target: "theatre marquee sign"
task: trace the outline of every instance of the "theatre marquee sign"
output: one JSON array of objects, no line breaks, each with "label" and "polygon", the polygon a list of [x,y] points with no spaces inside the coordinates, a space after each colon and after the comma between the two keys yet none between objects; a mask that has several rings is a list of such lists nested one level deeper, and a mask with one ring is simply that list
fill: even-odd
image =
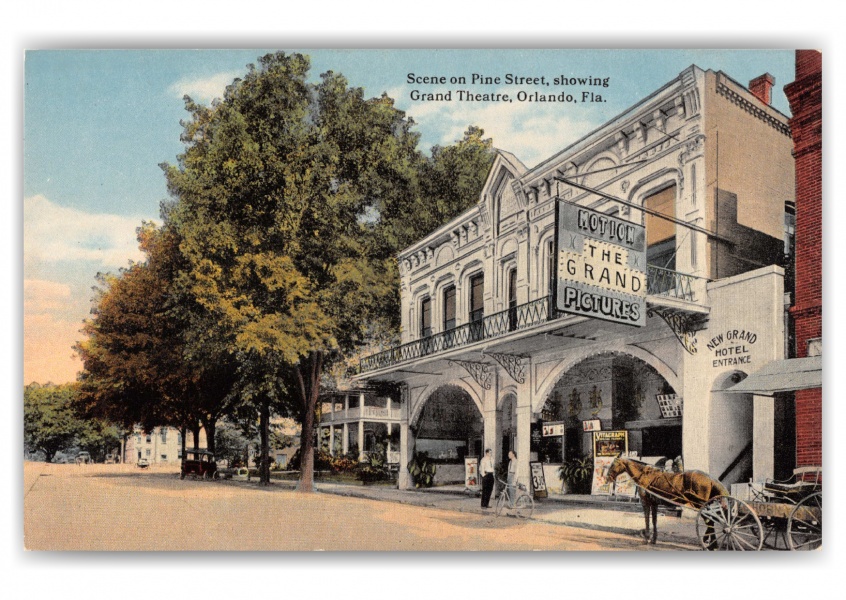
[{"label": "theatre marquee sign", "polygon": [[556,307],[560,311],[636,326],[645,326],[647,285],[646,272],[646,249],[645,230],[643,226],[560,200],[556,217],[557,276]]}]

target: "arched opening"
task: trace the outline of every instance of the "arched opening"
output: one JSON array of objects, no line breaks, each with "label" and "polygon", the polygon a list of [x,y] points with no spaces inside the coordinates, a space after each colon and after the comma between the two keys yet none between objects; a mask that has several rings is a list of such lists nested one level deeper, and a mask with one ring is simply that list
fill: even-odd
[{"label": "arched opening", "polygon": [[539,416],[542,423],[559,425],[554,430],[550,429],[541,437],[537,448],[538,460],[550,465],[592,456],[593,429],[628,431],[628,449],[644,459],[656,462],[682,456],[682,422],[681,413],[661,409],[661,403],[675,394],[673,387],[652,367],[638,358],[623,353],[603,353],[586,359],[576,364],[561,376],[548,395]]},{"label": "arched opening", "polygon": [[445,385],[434,391],[425,402],[412,429],[414,434],[414,452],[419,453],[425,452],[438,466],[436,482],[440,484],[464,482],[464,457],[482,457],[483,425],[481,413],[467,392],[456,386]]},{"label": "arched opening", "polygon": [[753,425],[754,403],[752,394],[727,393],[723,391],[737,384],[748,376],[744,371],[732,371],[719,375],[712,386],[709,425],[710,475],[726,485],[734,483],[749,481],[753,471]]}]

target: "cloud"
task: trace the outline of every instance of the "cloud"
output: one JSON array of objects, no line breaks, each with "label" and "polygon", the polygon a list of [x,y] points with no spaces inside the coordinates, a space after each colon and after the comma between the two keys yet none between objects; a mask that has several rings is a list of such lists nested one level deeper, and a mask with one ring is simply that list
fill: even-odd
[{"label": "cloud", "polygon": [[136,230],[141,224],[140,219],[125,217],[119,215],[90,213],[57,205],[40,194],[24,199],[24,257],[25,265],[83,261],[93,263],[96,268],[112,268],[126,266],[129,260],[141,260],[143,255],[137,246]]},{"label": "cloud", "polygon": [[32,381],[62,383],[75,380],[77,371],[81,368],[81,361],[74,354],[72,347],[81,337],[80,333],[81,323],[74,310],[70,286],[52,281],[28,279],[24,281],[24,316],[23,320],[24,332],[24,384],[32,383]]},{"label": "cloud", "polygon": [[216,98],[222,98],[224,92],[226,87],[231,84],[234,79],[243,75],[243,73],[238,71],[218,73],[204,78],[183,78],[170,86],[169,91],[180,98],[186,95],[190,96],[193,100],[207,104]]},{"label": "cloud", "polygon": [[[461,139],[468,125],[477,125],[484,129],[486,137],[491,137],[495,146],[514,154],[530,168],[561,150],[601,124],[602,120],[591,107],[579,103],[537,102],[476,102],[458,101],[454,91],[452,102],[425,102],[409,100],[410,87],[403,86],[389,90],[387,94],[396,99],[396,104],[419,124],[419,131],[424,133],[425,143],[447,145]],[[512,86],[497,89],[471,90],[475,92],[507,93],[513,98],[516,92]],[[552,94],[551,88],[536,88],[539,93]]]}]

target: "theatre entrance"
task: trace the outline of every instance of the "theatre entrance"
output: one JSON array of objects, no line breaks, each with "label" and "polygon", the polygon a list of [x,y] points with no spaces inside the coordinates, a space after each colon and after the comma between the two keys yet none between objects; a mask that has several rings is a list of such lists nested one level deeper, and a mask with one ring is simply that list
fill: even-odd
[{"label": "theatre entrance", "polygon": [[557,463],[592,456],[592,432],[584,430],[598,423],[602,430],[627,430],[629,449],[645,460],[655,461],[673,459],[682,455],[682,422],[681,413],[662,412],[659,399],[673,398],[675,391],[658,372],[642,360],[629,355],[617,353],[604,353],[585,360],[577,364],[561,377],[547,398],[541,412],[541,422],[563,423],[564,436],[544,436],[539,443],[538,460],[547,463]]}]

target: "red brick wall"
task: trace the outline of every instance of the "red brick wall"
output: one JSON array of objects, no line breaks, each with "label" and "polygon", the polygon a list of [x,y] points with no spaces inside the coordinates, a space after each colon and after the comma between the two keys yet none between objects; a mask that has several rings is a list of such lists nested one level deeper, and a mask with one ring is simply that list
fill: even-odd
[{"label": "red brick wall", "polygon": [[[795,324],[796,357],[806,357],[808,340],[822,337],[822,62],[821,53],[811,50],[796,50],[796,81],[784,87],[793,114],[790,123],[793,138],[796,175],[795,290],[794,305],[790,311]],[[796,428],[797,466],[822,465],[822,389],[798,390],[795,395],[796,407]]]}]

